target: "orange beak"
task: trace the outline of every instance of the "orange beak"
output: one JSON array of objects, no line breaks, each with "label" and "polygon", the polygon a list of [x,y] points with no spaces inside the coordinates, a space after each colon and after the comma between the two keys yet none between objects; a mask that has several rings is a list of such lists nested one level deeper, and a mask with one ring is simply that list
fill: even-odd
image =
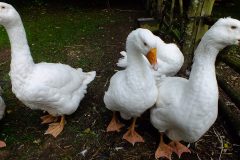
[{"label": "orange beak", "polygon": [[147,54],[146,56],[147,58],[154,70],[157,70],[158,69],[157,60],[157,49],[156,48],[152,48]]}]

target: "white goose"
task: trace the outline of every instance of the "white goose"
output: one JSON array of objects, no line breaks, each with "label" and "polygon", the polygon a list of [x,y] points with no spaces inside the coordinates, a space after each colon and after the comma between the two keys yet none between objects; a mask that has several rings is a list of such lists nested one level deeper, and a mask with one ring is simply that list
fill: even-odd
[{"label": "white goose", "polygon": [[[173,149],[180,157],[183,152],[190,152],[190,150],[179,142],[181,140],[188,142],[195,142],[210,128],[217,118],[218,110],[218,87],[215,72],[215,60],[220,50],[229,45],[236,45],[240,43],[240,21],[230,18],[221,18],[206,32],[197,48],[195,52],[194,61],[189,80],[179,77],[167,77],[160,83],[158,99],[157,98],[156,107],[151,109],[151,121],[154,127],[158,129],[161,134],[160,144],[155,153],[155,158],[166,157],[170,158]],[[169,146],[164,143],[162,137],[163,132],[172,140]]]},{"label": "white goose", "polygon": [[[6,106],[4,102],[4,101],[1,96],[2,92],[2,88],[0,86],[0,119],[2,119],[4,115]],[[6,143],[5,142],[0,140],[0,148],[7,146],[6,145]]]},{"label": "white goose", "polygon": [[[166,76],[172,76],[176,75],[179,70],[180,70],[182,66],[184,61],[184,57],[182,53],[175,43],[171,43],[167,44],[157,36],[155,36],[157,44],[157,54],[158,70],[153,73],[159,76],[165,75]],[[124,51],[120,52],[120,54],[124,57],[119,58],[117,65],[119,67],[126,68],[127,64],[127,53]]]},{"label": "white goose", "polygon": [[143,138],[135,131],[135,124],[137,117],[140,117],[142,113],[148,109],[153,106],[156,101],[158,92],[155,82],[154,77],[148,63],[143,57],[143,55],[147,57],[150,63],[151,63],[155,69],[157,65],[156,56],[156,42],[153,34],[149,30],[143,29],[136,29],[129,34],[127,38],[126,45],[126,49],[128,53],[128,64],[126,69],[122,71],[119,71],[113,75],[110,81],[110,85],[107,91],[104,96],[104,100],[105,104],[108,109],[113,111],[113,116],[112,120],[108,126],[106,131],[119,131],[123,125],[119,123],[116,117],[116,111],[119,111],[122,118],[127,119],[133,118],[133,122],[131,126],[128,131],[124,134],[123,138],[133,144],[133,145],[137,142],[144,142]]},{"label": "white goose", "polygon": [[[82,98],[86,92],[87,86],[95,77],[95,71],[86,73],[83,72],[81,68],[75,69],[63,64],[45,63],[44,62],[36,64],[33,61],[27,41],[25,31],[19,14],[11,5],[1,2],[0,3],[0,23],[6,28],[11,44],[11,57],[12,55],[10,70],[10,74],[12,85],[12,90],[16,97],[28,107],[32,109],[38,109],[46,111],[51,115],[41,117],[43,123],[50,123],[46,134],[51,134],[55,137],[62,131],[65,123],[64,115],[69,115],[76,111]],[[61,120],[60,123],[52,123],[56,121],[57,116],[61,116]]]}]

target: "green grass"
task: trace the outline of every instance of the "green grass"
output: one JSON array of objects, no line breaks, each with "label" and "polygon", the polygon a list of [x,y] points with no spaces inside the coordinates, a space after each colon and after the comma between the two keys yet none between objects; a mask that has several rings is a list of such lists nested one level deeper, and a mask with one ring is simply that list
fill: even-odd
[{"label": "green grass", "polygon": [[[61,52],[64,47],[76,44],[78,44],[82,37],[90,36],[94,36],[95,32],[99,32],[99,26],[100,26],[106,23],[110,23],[111,17],[104,12],[98,11],[94,11],[75,9],[59,11],[55,12],[49,11],[45,9],[37,9],[32,13],[32,9],[24,9],[19,12],[22,17],[23,22],[27,35],[33,58],[34,58],[35,62],[45,61],[50,62],[62,62],[66,61],[66,54]],[[4,48],[9,47],[9,40],[4,28],[2,27],[0,30],[0,48]]]}]

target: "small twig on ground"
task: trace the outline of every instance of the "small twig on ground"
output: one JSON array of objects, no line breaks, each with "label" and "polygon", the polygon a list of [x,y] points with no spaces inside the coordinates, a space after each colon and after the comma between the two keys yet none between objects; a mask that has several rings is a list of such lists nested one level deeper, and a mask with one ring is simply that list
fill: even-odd
[{"label": "small twig on ground", "polygon": [[89,149],[85,149],[79,153],[84,157],[85,157],[88,150]]},{"label": "small twig on ground", "polygon": [[232,153],[223,153],[223,155],[232,155]]},{"label": "small twig on ground", "polygon": [[214,133],[217,137],[221,145],[221,151],[218,159],[221,160],[221,158],[223,151],[224,147],[223,146],[223,140],[221,136],[216,132],[214,128],[213,129]]},{"label": "small twig on ground", "polygon": [[100,147],[93,155],[89,160],[90,160],[94,159],[97,154],[99,153],[100,149]]},{"label": "small twig on ground", "polygon": [[106,87],[106,85],[107,85],[109,81],[109,77],[108,76],[106,83],[105,82],[104,87]]},{"label": "small twig on ground", "polygon": [[5,61],[5,62],[0,63],[0,67],[1,66],[7,63],[9,61]]},{"label": "small twig on ground", "polygon": [[95,119],[91,126],[92,127],[95,125],[96,121]]},{"label": "small twig on ground", "polygon": [[63,152],[64,152],[64,148],[63,150],[57,143],[56,146]]},{"label": "small twig on ground", "polygon": [[218,138],[219,142],[221,142],[221,139],[219,135],[216,131],[214,127],[213,126],[213,131],[217,138]]},{"label": "small twig on ground", "polygon": [[197,152],[197,156],[199,160],[201,160],[201,159],[198,154]]},{"label": "small twig on ground", "polygon": [[240,145],[236,144],[231,144],[234,146],[240,147]]},{"label": "small twig on ground", "polygon": [[201,139],[199,140],[194,143],[196,149],[197,147],[198,149],[198,143],[203,141],[205,140]]}]

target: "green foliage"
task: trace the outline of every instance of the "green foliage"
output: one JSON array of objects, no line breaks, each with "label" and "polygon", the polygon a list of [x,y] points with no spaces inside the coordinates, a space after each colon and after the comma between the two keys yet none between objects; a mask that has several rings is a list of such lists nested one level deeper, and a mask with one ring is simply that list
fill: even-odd
[{"label": "green foliage", "polygon": [[180,29],[179,31],[176,27],[175,29],[172,29],[172,33],[175,38],[176,39],[178,40],[176,41],[180,41],[181,39],[181,34]]}]

